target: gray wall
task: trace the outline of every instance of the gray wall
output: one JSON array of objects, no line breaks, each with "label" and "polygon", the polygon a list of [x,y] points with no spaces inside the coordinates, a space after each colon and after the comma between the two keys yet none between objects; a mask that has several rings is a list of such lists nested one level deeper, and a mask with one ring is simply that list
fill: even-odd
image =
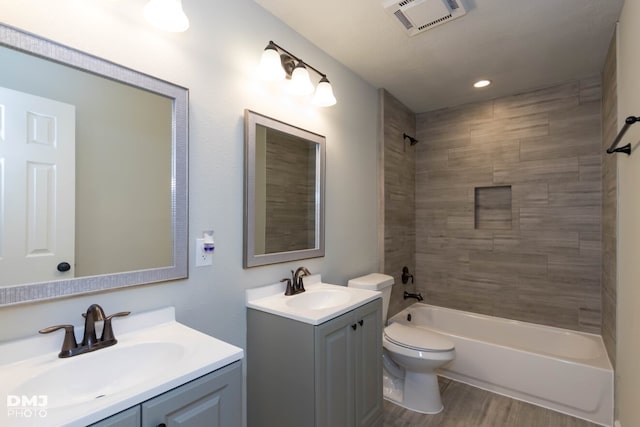
[{"label": "gray wall", "polygon": [[[186,33],[174,34],[158,31],[146,23],[142,15],[142,2],[83,2],[60,0],[43,14],[40,0],[0,0],[3,22],[171,82],[189,88],[189,250],[205,230],[215,230],[216,247],[212,266],[195,268],[193,254],[190,258],[188,279],[22,305],[0,308],[0,341],[34,335],[44,326],[63,323],[82,323],[80,313],[92,303],[99,303],[109,313],[125,310],[136,312],[174,305],[178,321],[241,347],[245,345],[246,324],[245,289],[278,282],[293,268],[304,265],[329,283],[346,284],[348,279],[377,270],[377,201],[375,184],[377,177],[377,90],[250,0],[240,0],[223,4],[202,0],[184,1],[183,6],[192,24]],[[244,128],[243,111],[250,109],[326,136],[326,257],[247,269],[242,268]],[[255,74],[262,51],[270,39],[327,73],[339,102],[331,108],[314,108],[308,102],[281,95],[281,88],[266,86]]]},{"label": "gray wall", "polygon": [[[571,81],[544,89],[485,102],[419,114],[416,122],[418,138],[416,165],[416,279],[429,303],[491,315],[573,329],[599,333],[601,305],[600,285],[601,257],[601,107],[600,76],[594,78]],[[480,190],[484,198],[476,200],[476,188],[502,186],[504,191]],[[477,223],[478,214],[484,219]]]},{"label": "gray wall", "polygon": [[[640,181],[640,157],[638,153],[638,141],[640,141],[640,127],[636,123],[625,135],[623,144],[631,143],[633,147],[632,156],[620,155],[614,156],[617,163],[617,203],[616,296],[616,395],[617,417],[622,427],[640,426],[640,406],[637,401],[640,394],[640,341],[637,334],[640,329],[640,287],[637,282],[640,275],[640,264],[637,259],[637,255],[640,251],[640,230],[637,225],[640,214],[640,193],[637,186]],[[626,117],[640,114],[640,57],[638,53],[638,41],[640,37],[640,1],[625,1],[619,22],[616,43],[617,129],[621,129]]]},{"label": "gray wall", "polygon": [[388,315],[389,317],[416,301],[411,299],[404,301],[403,291],[415,292],[415,286],[410,283],[403,285],[401,281],[402,267],[407,266],[413,274],[415,267],[415,164],[416,146],[410,146],[408,141],[403,141],[403,132],[415,137],[415,114],[384,89],[379,91],[382,114],[383,134],[381,149],[381,156],[383,160],[384,187],[384,221],[383,225],[384,247],[384,273],[391,275],[395,280]]},{"label": "gray wall", "polygon": [[[611,362],[615,367],[616,351],[616,284],[617,206],[616,202],[617,194],[617,167],[616,158],[620,154],[610,155],[605,154],[603,158],[602,171],[602,252],[602,337],[608,352]],[[617,124],[618,116],[617,112],[616,45],[616,37],[614,33],[603,70],[602,81],[602,151],[606,150],[614,139],[618,131]]]}]

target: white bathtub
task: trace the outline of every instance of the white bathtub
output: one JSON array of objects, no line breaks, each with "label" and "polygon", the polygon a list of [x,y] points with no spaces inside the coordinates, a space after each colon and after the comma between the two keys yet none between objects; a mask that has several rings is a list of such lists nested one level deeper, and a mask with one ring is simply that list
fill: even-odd
[{"label": "white bathtub", "polygon": [[[388,320],[429,329],[445,335],[455,343],[457,358],[438,372],[442,376],[606,426],[613,426],[613,372],[600,336],[523,322],[476,314],[419,303],[416,303]],[[411,321],[406,320],[410,313]]]}]

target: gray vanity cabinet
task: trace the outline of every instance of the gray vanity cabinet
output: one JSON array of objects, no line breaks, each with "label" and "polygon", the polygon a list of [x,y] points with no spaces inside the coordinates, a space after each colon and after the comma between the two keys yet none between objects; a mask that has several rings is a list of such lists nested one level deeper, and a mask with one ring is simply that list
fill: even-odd
[{"label": "gray vanity cabinet", "polygon": [[163,424],[167,426],[194,427],[242,427],[242,393],[241,389],[242,375],[240,361],[235,363],[186,384],[152,399],[142,403],[142,427],[155,427]]},{"label": "gray vanity cabinet", "polygon": [[163,425],[168,426],[193,427],[242,427],[242,365],[239,361],[190,382],[146,401],[141,404],[92,425],[92,427],[155,427]]},{"label": "gray vanity cabinet", "polygon": [[90,427],[140,427],[141,418],[140,411],[140,407],[139,405],[116,414],[98,422],[90,425]]},{"label": "gray vanity cabinet", "polygon": [[382,344],[381,299],[377,299],[345,314],[316,326],[249,308],[247,312],[248,325],[247,350],[247,407],[249,427],[373,427],[382,425]]}]

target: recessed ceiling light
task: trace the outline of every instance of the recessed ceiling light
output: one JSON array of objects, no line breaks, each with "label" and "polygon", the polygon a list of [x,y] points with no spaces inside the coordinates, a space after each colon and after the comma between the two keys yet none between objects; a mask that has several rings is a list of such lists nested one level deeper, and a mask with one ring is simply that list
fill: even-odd
[{"label": "recessed ceiling light", "polygon": [[480,80],[476,82],[472,85],[476,88],[483,88],[489,86],[492,82],[489,80]]}]

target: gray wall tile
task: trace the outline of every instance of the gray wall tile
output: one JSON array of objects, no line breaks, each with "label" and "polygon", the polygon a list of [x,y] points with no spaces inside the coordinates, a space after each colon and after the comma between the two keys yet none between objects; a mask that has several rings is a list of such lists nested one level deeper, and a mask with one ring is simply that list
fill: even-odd
[{"label": "gray wall tile", "polygon": [[[602,162],[602,238],[602,288],[601,292],[602,304],[602,337],[608,352],[611,363],[615,368],[616,352],[616,285],[617,275],[616,271],[617,219],[617,165],[616,161],[617,154],[612,155],[605,155]],[[608,148],[618,132],[617,125],[617,92],[616,69],[616,38],[614,33],[609,49],[602,75],[602,150]]]},{"label": "gray wall tile", "polygon": [[[413,274],[415,267],[415,224],[416,210],[415,199],[416,159],[415,152],[417,146],[411,146],[403,137],[404,133],[415,137],[415,114],[385,90],[380,90],[380,104],[382,109],[383,135],[380,150],[382,150],[384,181],[384,197],[382,233],[384,237],[384,265],[383,272],[394,277],[395,284],[393,288],[388,317],[390,317],[411,304],[415,300],[403,300],[404,289],[412,292],[416,289],[410,283],[406,286],[401,283],[402,267],[407,266]],[[437,158],[424,160],[437,171]],[[443,153],[443,158],[446,164],[446,153]]]},{"label": "gray wall tile", "polygon": [[[526,93],[485,102],[416,115],[416,135],[422,142],[416,148],[415,204],[416,208],[416,281],[429,303],[470,311],[590,332],[600,332],[601,312],[600,267],[601,247],[602,199],[600,78],[596,76]],[[478,230],[474,221],[474,195],[477,187],[511,186],[510,229]],[[491,221],[507,221],[509,212],[498,202],[495,215],[490,214],[492,204],[489,199],[481,213]]]}]

